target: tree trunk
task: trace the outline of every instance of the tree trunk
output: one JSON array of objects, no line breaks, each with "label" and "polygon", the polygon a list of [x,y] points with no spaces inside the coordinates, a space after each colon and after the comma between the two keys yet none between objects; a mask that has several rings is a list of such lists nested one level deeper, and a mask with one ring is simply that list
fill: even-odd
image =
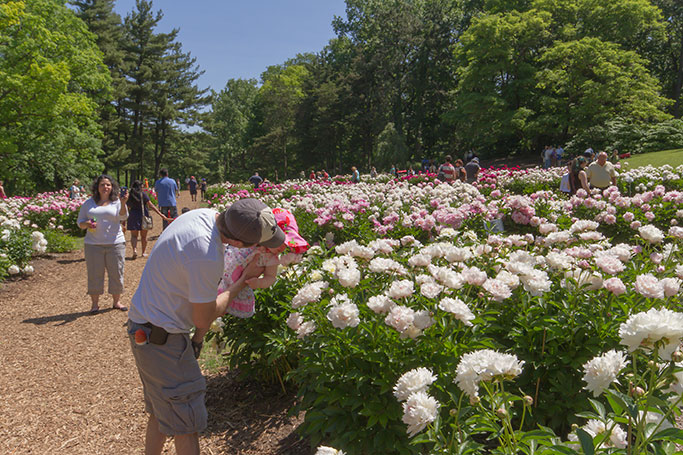
[{"label": "tree trunk", "polygon": [[675,118],[681,118],[681,92],[683,85],[683,33],[681,33],[681,39],[680,48],[677,71],[677,77],[673,93],[675,102],[673,110],[673,114]]}]

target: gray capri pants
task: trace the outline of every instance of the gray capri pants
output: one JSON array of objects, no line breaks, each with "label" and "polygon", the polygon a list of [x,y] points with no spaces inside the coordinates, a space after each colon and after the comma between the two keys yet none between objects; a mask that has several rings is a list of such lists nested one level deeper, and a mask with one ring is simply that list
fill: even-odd
[{"label": "gray capri pants", "polygon": [[125,254],[126,246],[125,242],[116,244],[104,245],[85,244],[84,249],[87,272],[88,289],[87,295],[102,295],[104,292],[104,273],[106,268],[108,276],[108,290],[109,294],[123,294]]},{"label": "gray capri pants", "polygon": [[135,342],[134,333],[141,328],[149,338],[150,329],[128,320],[128,333],[132,350],[143,387],[145,410],[156,418],[159,424],[159,431],[166,435],[181,435],[204,431],[207,426],[207,413],[205,402],[206,382],[195,358],[188,333],[169,334],[165,345],[145,344],[139,345]]}]

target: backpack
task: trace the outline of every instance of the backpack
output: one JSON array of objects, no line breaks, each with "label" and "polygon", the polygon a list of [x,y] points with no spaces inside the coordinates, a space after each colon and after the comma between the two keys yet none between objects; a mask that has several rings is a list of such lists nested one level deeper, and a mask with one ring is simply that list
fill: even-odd
[{"label": "backpack", "polygon": [[445,175],[443,171],[443,166],[441,166],[438,168],[437,179],[440,180],[441,182],[445,181]]}]

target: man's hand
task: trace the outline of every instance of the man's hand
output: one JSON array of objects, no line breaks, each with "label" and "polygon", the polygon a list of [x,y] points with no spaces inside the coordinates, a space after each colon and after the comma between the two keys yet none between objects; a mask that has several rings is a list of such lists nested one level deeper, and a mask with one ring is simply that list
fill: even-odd
[{"label": "man's hand", "polygon": [[257,265],[257,260],[251,260],[243,272],[241,278],[243,278],[245,282],[252,278],[257,278],[263,274],[265,270],[265,267]]}]

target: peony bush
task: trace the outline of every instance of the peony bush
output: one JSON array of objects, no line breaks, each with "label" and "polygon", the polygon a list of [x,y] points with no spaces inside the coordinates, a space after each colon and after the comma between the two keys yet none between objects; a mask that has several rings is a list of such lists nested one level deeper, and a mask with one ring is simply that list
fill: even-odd
[{"label": "peony bush", "polygon": [[349,453],[615,453],[636,448],[642,453],[668,453],[683,438],[671,425],[678,412],[677,378],[680,335],[681,255],[683,193],[652,177],[666,175],[669,183],[680,177],[682,169],[651,174],[647,183],[626,193],[620,186],[568,197],[552,188],[560,172],[506,170],[484,173],[476,184],[443,184],[430,177],[368,180],[362,183],[294,181],[254,190],[225,183],[213,203],[219,209],[242,197],[260,197],[271,206],[285,207],[295,212],[301,232],[311,243],[318,242],[299,263],[283,268],[275,288],[258,293],[258,313],[250,320],[222,319],[222,326],[209,335],[218,348],[228,345],[231,363],[249,374],[293,381],[300,394],[298,409],[307,411],[301,430],[316,444],[325,443]]}]

